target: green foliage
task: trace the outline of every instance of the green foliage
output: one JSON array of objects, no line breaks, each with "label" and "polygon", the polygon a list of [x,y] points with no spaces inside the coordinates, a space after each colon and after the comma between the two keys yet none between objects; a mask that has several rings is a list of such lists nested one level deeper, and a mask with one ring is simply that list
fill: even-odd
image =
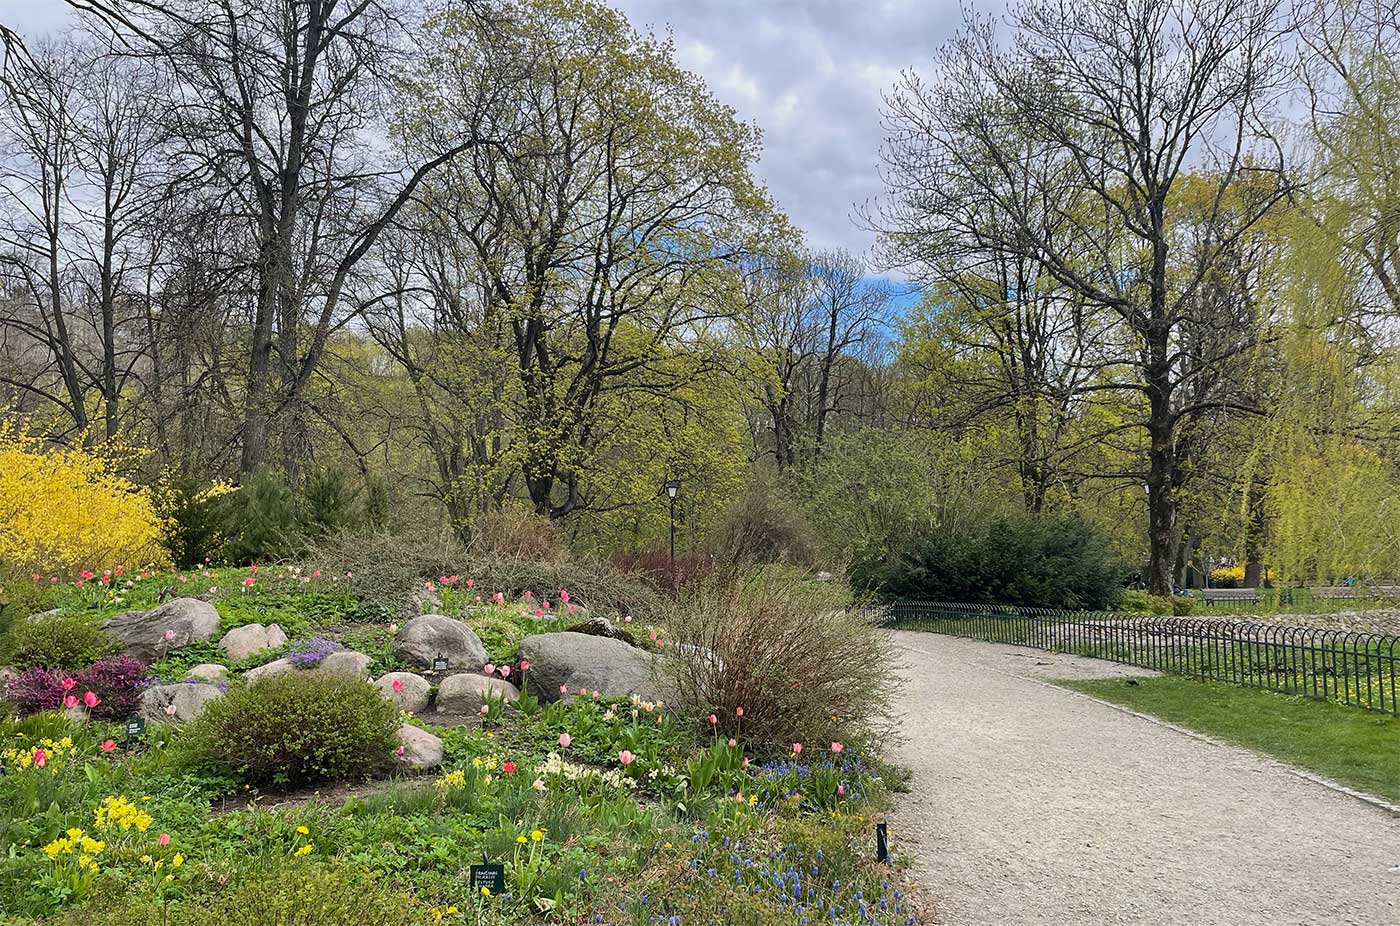
[{"label": "green foliage", "polygon": [[728,507],[716,529],[708,539],[708,544],[723,561],[730,562],[814,564],[817,560],[817,540],[804,512],[776,487],[759,482],[751,485],[745,495]]},{"label": "green foliage", "polygon": [[188,732],[200,753],[257,784],[299,784],[324,780],[361,778],[388,761],[393,748],[398,712],[371,686],[360,679],[344,675],[301,671],[272,676],[233,690],[210,706]]},{"label": "green foliage", "polygon": [[9,575],[0,565],[0,638],[2,638],[8,625],[34,614],[49,610],[57,605],[57,590],[44,580],[36,581],[29,576]]},{"label": "green foliage", "polygon": [[1122,592],[1115,609],[1126,613],[1181,616],[1190,615],[1195,603],[1193,599],[1181,596],[1155,596],[1139,590],[1127,589]]},{"label": "green foliage", "polygon": [[17,621],[0,641],[0,660],[21,669],[40,666],[77,671],[116,651],[116,641],[102,629],[99,622],[92,617],[79,615],[53,615],[47,617]]},{"label": "green foliage", "polygon": [[1105,536],[1082,517],[1071,516],[1025,516],[997,519],[979,530],[962,533],[935,532],[920,537],[893,555],[867,558],[852,569],[853,584],[888,598],[916,598],[936,601],[1003,604],[1077,610],[1107,610],[1118,600],[1126,567],[1113,553]]},{"label": "green foliage", "polygon": [[224,497],[226,543],[224,553],[231,562],[242,563],[279,559],[293,554],[299,546],[295,499],[282,475],[269,470],[260,470],[246,479],[237,491]]},{"label": "green foliage", "polygon": [[309,478],[299,501],[298,520],[302,535],[312,539],[357,527],[361,522],[361,516],[356,504],[361,494],[361,487],[352,484],[350,476],[343,469],[326,468],[315,471]]},{"label": "green foliage", "polygon": [[217,494],[203,489],[195,481],[186,479],[157,485],[153,489],[153,499],[162,524],[162,543],[169,552],[176,568],[187,568],[216,560],[223,554],[225,522],[224,505]]}]

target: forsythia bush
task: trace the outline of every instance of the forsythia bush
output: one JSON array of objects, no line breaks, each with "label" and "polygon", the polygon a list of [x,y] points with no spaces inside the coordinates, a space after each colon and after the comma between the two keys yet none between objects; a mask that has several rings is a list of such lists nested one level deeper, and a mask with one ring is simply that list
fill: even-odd
[{"label": "forsythia bush", "polygon": [[165,563],[167,556],[160,544],[161,524],[148,490],[138,486],[115,472],[111,457],[83,448],[50,448],[25,433],[16,421],[0,418],[0,563],[22,572],[67,573],[77,569],[99,570],[125,564]]}]

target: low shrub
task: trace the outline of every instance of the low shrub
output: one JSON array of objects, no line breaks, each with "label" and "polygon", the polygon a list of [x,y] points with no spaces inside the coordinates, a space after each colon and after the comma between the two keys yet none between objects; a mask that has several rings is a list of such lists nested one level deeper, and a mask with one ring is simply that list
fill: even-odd
[{"label": "low shrub", "polygon": [[23,670],[6,684],[6,695],[22,716],[47,711],[56,710],[61,706],[64,696],[63,681],[70,676],[62,670],[37,667]]},{"label": "low shrub", "polygon": [[1123,591],[1115,609],[1125,613],[1158,615],[1187,616],[1193,611],[1194,603],[1192,599],[1181,596],[1155,596],[1142,591],[1129,589]]},{"label": "low shrub", "polygon": [[499,510],[483,514],[472,524],[470,550],[478,556],[503,556],[541,561],[567,559],[568,551],[555,524],[548,518],[518,506],[508,506]]},{"label": "low shrub", "polygon": [[1045,515],[1036,517],[1022,516],[996,519],[977,529],[960,532],[938,531],[922,535],[892,555],[888,550],[869,551],[851,570],[855,587],[891,598],[917,598],[938,601],[1001,604],[1074,610],[1108,610],[1118,601],[1126,568],[1103,532],[1081,517]]},{"label": "low shrub", "polygon": [[888,730],[890,704],[897,682],[895,653],[888,636],[881,631],[872,612],[831,607],[831,589],[788,575],[746,574],[706,583],[674,604],[665,616],[667,664],[685,715],[695,717],[715,716],[717,730],[783,753],[795,742],[821,745],[877,739]]},{"label": "low shrub", "polygon": [[357,677],[312,671],[288,673],[259,680],[256,684],[236,688],[210,705],[188,733],[198,752],[256,784],[295,785],[322,780],[352,779],[366,776],[390,757],[395,741],[397,711],[375,688]]},{"label": "low shrub", "polygon": [[707,542],[719,560],[731,562],[815,564],[818,545],[815,534],[804,513],[775,487],[757,484],[727,509],[720,523]]},{"label": "low shrub", "polygon": [[112,720],[123,719],[131,715],[136,709],[141,692],[140,685],[147,674],[147,667],[135,658],[125,655],[115,655],[100,660],[74,675],[75,690],[81,692],[92,691],[100,697],[100,704],[90,712],[93,717]]},{"label": "low shrub", "polygon": [[669,555],[669,550],[653,548],[634,553],[618,553],[613,558],[614,564],[626,573],[643,578],[673,597],[683,590],[696,585],[712,577],[720,566],[716,556],[708,550],[678,552],[673,563]]},{"label": "low shrub", "polygon": [[16,622],[0,643],[0,661],[20,668],[41,667],[60,668],[72,671],[88,666],[116,650],[118,643],[91,617],[75,615],[54,615],[47,617]]},{"label": "low shrub", "polygon": [[352,923],[401,926],[432,921],[409,893],[399,890],[368,871],[340,863],[325,865],[310,861],[294,860],[235,879],[220,891],[201,894],[165,907],[128,895],[127,899],[101,903],[70,913],[63,921],[66,926],[130,926],[148,923],[170,926],[341,926]]}]

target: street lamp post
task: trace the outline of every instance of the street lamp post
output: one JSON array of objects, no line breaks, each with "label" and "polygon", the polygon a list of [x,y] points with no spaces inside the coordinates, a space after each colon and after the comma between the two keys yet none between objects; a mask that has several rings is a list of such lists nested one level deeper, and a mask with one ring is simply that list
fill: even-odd
[{"label": "street lamp post", "polygon": [[671,576],[674,582],[675,570],[675,542],[676,530],[675,507],[680,484],[676,479],[670,479],[663,485],[669,500],[669,560]]}]

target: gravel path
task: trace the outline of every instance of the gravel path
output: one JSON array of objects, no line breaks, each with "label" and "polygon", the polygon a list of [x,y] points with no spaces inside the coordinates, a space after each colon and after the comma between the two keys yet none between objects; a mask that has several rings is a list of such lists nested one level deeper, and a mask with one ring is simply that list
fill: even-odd
[{"label": "gravel path", "polygon": [[1400,817],[1296,776],[1286,766],[1243,749],[1206,742],[1037,680],[1152,674],[1103,662],[917,632],[895,633],[907,661],[903,742],[890,757],[913,770],[912,794],[904,795],[890,825],[893,848],[915,858],[915,876],[929,892],[938,923],[954,926],[1163,924],[1203,926],[1400,926]]}]

